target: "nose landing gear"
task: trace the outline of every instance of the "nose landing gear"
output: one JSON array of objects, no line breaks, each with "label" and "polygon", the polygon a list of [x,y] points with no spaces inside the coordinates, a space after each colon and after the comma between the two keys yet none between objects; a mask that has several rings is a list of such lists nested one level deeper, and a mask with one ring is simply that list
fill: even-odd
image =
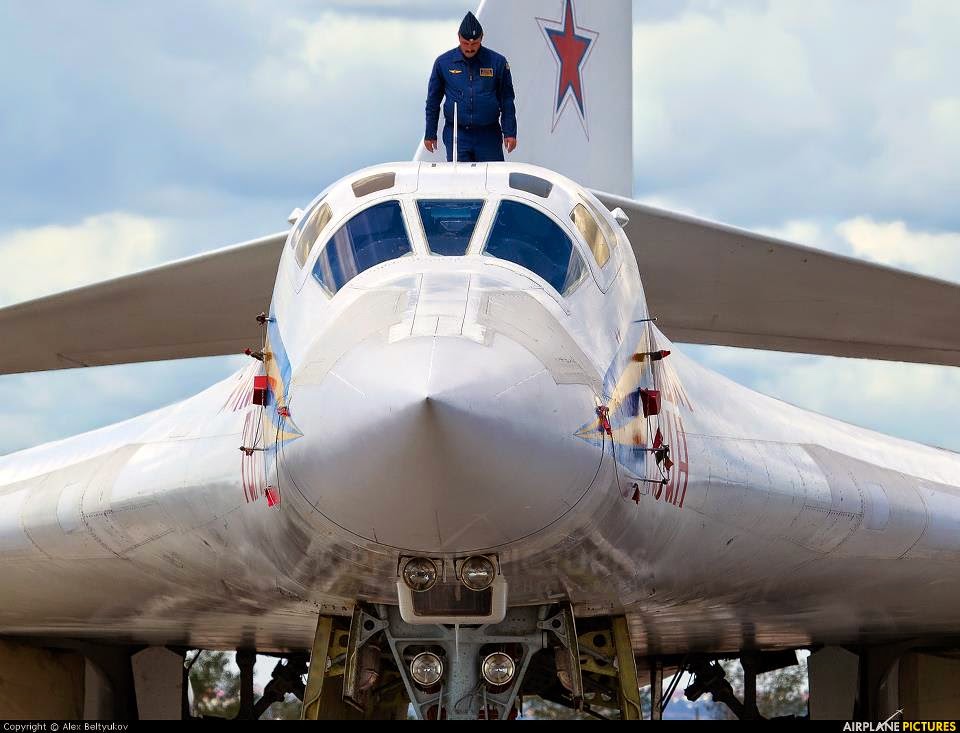
[{"label": "nose landing gear", "polygon": [[357,604],[348,630],[343,619],[320,617],[304,703],[304,718],[395,719],[406,716],[408,701],[417,719],[512,719],[518,716],[521,694],[538,695],[590,713],[592,703],[619,710],[620,719],[641,719],[637,670],[624,617],[585,620],[589,630],[578,635],[571,607],[566,604],[508,609],[502,622],[485,624],[407,623],[396,606]]}]

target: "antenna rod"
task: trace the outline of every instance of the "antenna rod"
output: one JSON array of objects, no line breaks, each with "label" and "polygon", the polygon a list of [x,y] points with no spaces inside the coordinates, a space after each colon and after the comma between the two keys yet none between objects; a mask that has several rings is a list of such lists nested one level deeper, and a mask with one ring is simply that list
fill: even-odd
[{"label": "antenna rod", "polygon": [[454,119],[453,142],[453,163],[456,164],[458,160],[458,106],[456,102],[454,105]]}]

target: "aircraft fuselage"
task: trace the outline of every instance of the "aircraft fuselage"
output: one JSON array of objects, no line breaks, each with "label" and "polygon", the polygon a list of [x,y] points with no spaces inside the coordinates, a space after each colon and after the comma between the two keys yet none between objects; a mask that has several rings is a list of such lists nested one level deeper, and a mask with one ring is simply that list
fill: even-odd
[{"label": "aircraft fuselage", "polygon": [[579,615],[627,614],[636,650],[655,653],[891,638],[921,626],[932,639],[953,634],[960,596],[953,570],[960,556],[960,456],[853,427],[752,392],[698,366],[674,348],[650,319],[633,251],[613,217],[585,189],[541,168],[503,164],[437,165],[403,163],[362,171],[328,188],[300,217],[284,250],[263,340],[263,359],[189,400],[124,423],[0,458],[0,628],[9,635],[124,637],[136,642],[269,649],[309,647],[317,612],[346,615],[357,600],[396,605],[399,558],[496,555],[512,607],[570,599]]}]

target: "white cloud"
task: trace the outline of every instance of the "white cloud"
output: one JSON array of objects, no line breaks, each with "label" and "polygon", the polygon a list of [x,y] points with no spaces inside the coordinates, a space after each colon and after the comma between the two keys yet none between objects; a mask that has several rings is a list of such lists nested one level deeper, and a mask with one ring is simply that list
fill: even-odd
[{"label": "white cloud", "polygon": [[[449,47],[456,45],[455,30],[449,21],[416,21],[393,18],[375,18],[325,13],[314,21],[294,20],[287,24],[297,40],[290,44],[295,54],[301,58],[311,72],[332,81],[353,83],[355,79],[350,69],[357,60],[362,59],[364,68],[372,72],[373,79],[383,74],[383,78],[405,86],[410,83],[421,84],[426,90],[426,81],[434,58]],[[290,34],[286,33],[286,43],[290,43]]]},{"label": "white cloud", "polygon": [[[433,58],[455,45],[455,26],[451,22],[336,12],[277,13],[271,6],[247,6],[247,23],[259,27],[258,42],[233,69],[208,58],[188,58],[155,67],[160,93],[136,90],[136,77],[126,81],[139,102],[162,117],[170,136],[195,154],[194,164],[209,167],[211,177],[233,176],[236,181],[292,181],[311,182],[314,194],[335,178],[355,168],[392,158],[410,159],[422,134],[423,104]],[[175,80],[182,77],[191,81],[174,89]]]},{"label": "white cloud", "polygon": [[835,250],[836,244],[821,223],[809,220],[791,220],[778,227],[761,227],[756,230],[758,233],[793,243],[830,250]]},{"label": "white cloud", "polygon": [[11,303],[110,278],[140,269],[156,261],[169,227],[162,221],[122,212],[113,212],[88,217],[75,225],[53,225],[17,230],[0,235],[0,260],[3,264],[3,273],[0,282],[0,303]]},{"label": "white cloud", "polygon": [[912,227],[903,221],[878,221],[868,216],[859,216],[836,223],[807,219],[792,219],[776,227],[759,227],[754,231],[771,237],[894,267],[919,274],[960,283],[960,232],[931,232]]},{"label": "white cloud", "polygon": [[957,414],[960,410],[960,369],[927,365],[886,362],[769,352],[730,348],[685,345],[682,349],[701,363],[757,391],[786,401],[797,406],[888,434],[960,451],[960,437],[955,430]]},{"label": "white cloud", "polygon": [[877,222],[867,217],[859,217],[844,222],[837,226],[837,230],[850,244],[855,255],[866,259],[936,277],[960,281],[960,233],[933,233],[911,230],[904,221]]},{"label": "white cloud", "polygon": [[[382,18],[325,12],[312,19],[290,18],[275,21],[266,52],[250,72],[248,95],[264,116],[273,117],[276,109],[286,110],[282,120],[283,138],[273,143],[291,160],[314,160],[351,154],[361,159],[371,154],[386,157],[409,159],[422,133],[423,107],[429,74],[435,57],[455,44],[455,31],[448,21],[420,21],[395,17]],[[317,184],[323,182],[322,171],[316,171]],[[241,131],[253,132],[246,124]]]},{"label": "white cloud", "polygon": [[820,131],[832,124],[831,115],[813,78],[809,56],[796,34],[779,22],[774,11],[758,13],[750,6],[737,6],[718,13],[700,6],[668,21],[636,25],[634,36],[635,73],[634,112],[636,123],[635,154],[641,165],[663,165],[660,175],[669,180],[699,168],[702,175],[716,175],[721,172],[705,170],[711,158],[720,157],[742,146],[760,146],[764,141]]},{"label": "white cloud", "polygon": [[641,19],[635,27],[635,148],[641,192],[683,202],[708,214],[747,227],[789,217],[846,219],[865,211],[880,219],[902,219],[934,228],[960,225],[955,203],[960,184],[960,103],[954,70],[960,66],[960,16],[955,3],[877,1],[868,5],[819,1],[799,4],[789,1],[748,3],[693,2],[666,20]]},{"label": "white cloud", "polygon": [[932,232],[920,230],[902,221],[878,221],[864,214],[832,225],[826,221],[804,220],[791,220],[778,227],[764,227],[757,229],[759,233],[785,240],[883,264],[919,274],[960,283],[960,232]]},{"label": "white cloud", "polygon": [[155,363],[110,366],[4,376],[1,381],[9,396],[0,407],[0,422],[18,427],[0,433],[0,455],[73,435],[136,416],[195,394],[246,365],[249,360],[241,355],[192,359]]}]

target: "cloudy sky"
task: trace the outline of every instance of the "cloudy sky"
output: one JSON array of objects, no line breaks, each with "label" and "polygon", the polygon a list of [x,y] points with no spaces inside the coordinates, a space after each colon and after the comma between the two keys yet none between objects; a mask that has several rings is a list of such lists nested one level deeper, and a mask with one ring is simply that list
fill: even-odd
[{"label": "cloudy sky", "polygon": [[[280,230],[289,210],[308,201],[331,181],[367,164],[409,158],[421,132],[424,85],[434,56],[452,46],[459,18],[470,5],[457,2],[261,2],[0,0],[0,306]],[[952,1],[643,1],[634,8],[635,196],[645,201],[960,283],[960,43],[960,3]],[[688,346],[696,358],[748,385],[800,405],[889,433],[960,450],[960,369]],[[188,396],[243,364],[242,356],[0,377],[1,454],[121,419]]]}]

